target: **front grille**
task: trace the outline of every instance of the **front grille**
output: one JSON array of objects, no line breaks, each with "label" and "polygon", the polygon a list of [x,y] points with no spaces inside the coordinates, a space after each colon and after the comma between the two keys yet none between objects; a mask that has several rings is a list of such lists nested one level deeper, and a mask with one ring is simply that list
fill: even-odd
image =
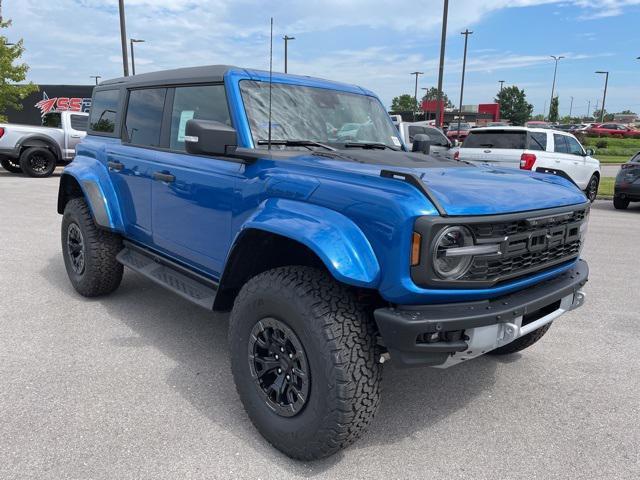
[{"label": "front grille", "polygon": [[[525,233],[537,231],[538,227],[531,225],[524,219],[507,222],[478,223],[469,225],[477,239],[488,239],[508,236],[520,233]],[[576,222],[580,222],[585,219],[587,210],[583,210],[572,212],[572,215],[567,217],[560,221],[553,224],[555,226],[562,226]]]}]

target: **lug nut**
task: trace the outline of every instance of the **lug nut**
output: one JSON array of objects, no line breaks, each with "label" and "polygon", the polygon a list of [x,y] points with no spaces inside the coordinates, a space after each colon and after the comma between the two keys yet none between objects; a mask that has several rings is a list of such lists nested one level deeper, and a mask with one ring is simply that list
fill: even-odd
[{"label": "lug nut", "polygon": [[290,380],[290,375],[286,375],[286,380]]},{"label": "lug nut", "polygon": [[276,361],[277,360],[279,359],[279,355],[277,353],[275,356]]},{"label": "lug nut", "polygon": [[284,352],[284,348],[282,347],[280,347],[280,351],[283,352]]},{"label": "lug nut", "polygon": [[277,369],[278,374],[282,373],[282,369],[280,368]]}]

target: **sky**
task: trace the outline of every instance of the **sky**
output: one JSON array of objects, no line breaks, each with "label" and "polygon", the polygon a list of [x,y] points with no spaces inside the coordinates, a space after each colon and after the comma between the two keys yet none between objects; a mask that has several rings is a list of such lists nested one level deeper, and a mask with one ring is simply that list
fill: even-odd
[{"label": "sky", "polygon": [[[437,80],[443,0],[314,0],[301,1],[241,0],[125,0],[128,37],[146,40],[135,47],[137,73],[195,65],[228,64],[251,68],[269,69],[269,17],[274,17],[274,70],[283,71],[284,33],[296,39],[289,42],[288,72],[361,85],[377,93],[387,107],[394,96],[415,91],[413,71],[423,71],[418,88],[436,86]],[[464,104],[491,103],[499,87],[499,80],[523,88],[536,113],[541,113],[550,100],[554,63],[549,55],[561,55],[556,85],[561,115],[568,114],[573,96],[573,115],[586,114],[589,100],[593,109],[602,99],[604,76],[593,73],[597,70],[610,70],[606,109],[612,112],[630,109],[640,113],[640,59],[639,0],[450,0],[443,90],[456,105],[459,99],[464,39],[460,32],[467,28],[473,31],[469,38]],[[122,67],[117,0],[4,0],[2,15],[14,23],[5,33],[9,42],[23,38],[26,50],[23,57],[30,66],[29,80],[42,84],[91,84],[91,75],[101,75],[104,79],[122,76]]]}]

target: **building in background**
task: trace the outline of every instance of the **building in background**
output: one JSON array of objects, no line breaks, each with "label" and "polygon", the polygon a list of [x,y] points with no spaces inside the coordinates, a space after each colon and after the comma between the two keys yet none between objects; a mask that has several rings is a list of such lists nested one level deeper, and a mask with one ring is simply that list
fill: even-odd
[{"label": "building in background", "polygon": [[31,125],[40,125],[43,114],[53,111],[68,111],[88,112],[90,108],[93,85],[39,85],[39,91],[32,94],[27,97],[22,101],[23,109],[19,110],[8,109],[5,114],[9,123],[15,123]]}]

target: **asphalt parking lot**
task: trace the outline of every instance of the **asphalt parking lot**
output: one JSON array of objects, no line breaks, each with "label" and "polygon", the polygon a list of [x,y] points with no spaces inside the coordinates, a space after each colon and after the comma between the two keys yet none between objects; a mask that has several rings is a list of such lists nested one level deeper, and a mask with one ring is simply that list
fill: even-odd
[{"label": "asphalt parking lot", "polygon": [[157,287],[138,275],[128,271],[119,290],[110,297],[88,301],[75,293],[67,279],[60,252],[59,228],[61,217],[55,212],[59,177],[32,179],[0,171],[0,333],[0,479],[75,479],[310,478],[577,479],[636,479],[640,477],[640,371],[636,353],[640,351],[638,275],[640,271],[640,204],[632,205],[628,211],[615,211],[609,201],[596,202],[592,214],[585,255],[592,269],[586,306],[559,319],[542,341],[525,352],[498,359],[487,356],[447,370],[426,369],[400,370],[385,366],[382,405],[370,430],[357,444],[336,456],[312,464],[292,461],[269,446],[252,427],[240,404],[230,374],[226,337],[227,316],[210,314]]}]

